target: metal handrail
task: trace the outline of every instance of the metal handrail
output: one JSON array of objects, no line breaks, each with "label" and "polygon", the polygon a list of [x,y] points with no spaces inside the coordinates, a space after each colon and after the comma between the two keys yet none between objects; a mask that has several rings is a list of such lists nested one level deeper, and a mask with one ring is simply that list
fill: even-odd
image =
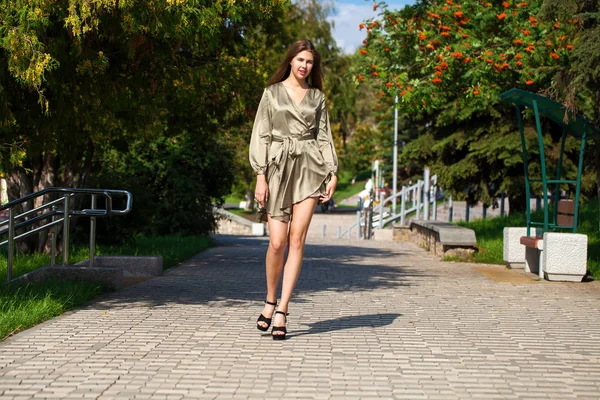
[{"label": "metal handrail", "polygon": [[[436,220],[436,209],[437,201],[436,197],[437,191],[437,175],[429,176],[429,181],[431,185],[426,192],[425,199],[421,202],[421,193],[425,191],[425,181],[421,180],[410,186],[402,186],[401,190],[393,194],[386,198],[384,193],[380,193],[379,204],[371,208],[371,227],[374,229],[382,229],[387,224],[400,219],[403,226],[406,215],[416,211],[417,215],[417,219],[420,219],[420,211],[426,207],[433,205],[434,212],[432,217]],[[358,210],[356,222],[343,231],[339,230],[337,238],[341,238],[347,234],[350,239],[353,228],[357,228],[356,237],[358,239],[362,238],[361,228],[367,224],[366,218]],[[391,214],[385,211],[385,205],[391,202],[395,203],[399,198],[401,209],[400,213],[396,213],[395,207],[391,207]],[[406,198],[411,193],[412,202],[412,206],[406,209]]]},{"label": "metal handrail", "polygon": [[[132,194],[124,190],[88,189],[50,187],[10,202],[0,207],[0,211],[8,209],[8,219],[0,223],[0,235],[8,234],[8,238],[0,243],[1,246],[8,244],[7,271],[9,282],[12,278],[15,248],[15,241],[40,231],[52,228],[59,224],[63,223],[63,266],[68,263],[69,224],[71,216],[86,216],[90,218],[90,234],[89,265],[93,267],[95,244],[96,217],[128,214],[132,208]],[[21,204],[41,196],[57,193],[63,195],[58,199],[45,203],[40,206],[17,215],[15,215],[15,207]],[[79,210],[70,208],[69,200],[76,195],[91,195],[91,208]],[[114,195],[125,195],[127,199],[125,210],[113,210],[113,199]],[[55,265],[56,241],[56,228],[51,231],[51,265]],[[17,235],[15,234],[16,230],[29,226],[34,223],[51,219],[42,225]],[[97,196],[102,196],[105,200],[105,209],[96,208]],[[52,209],[21,222],[17,221],[37,212],[50,208]],[[62,210],[56,208],[59,203],[63,204]],[[59,215],[63,217],[57,219]]]}]

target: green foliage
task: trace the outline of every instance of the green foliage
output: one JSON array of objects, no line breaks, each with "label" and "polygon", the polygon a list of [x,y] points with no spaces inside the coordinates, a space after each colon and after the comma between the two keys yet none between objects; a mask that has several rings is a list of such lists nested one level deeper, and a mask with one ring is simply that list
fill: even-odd
[{"label": "green foliage", "polygon": [[[219,202],[231,185],[233,173],[231,159],[236,147],[247,139],[248,124],[260,94],[265,68],[261,56],[269,44],[256,39],[270,28],[270,20],[278,21],[289,2],[279,0],[243,1],[195,1],[171,0],[160,2],[147,0],[113,1],[60,0],[53,2],[1,2],[0,7],[0,128],[3,134],[0,149],[0,166],[8,175],[9,196],[13,199],[47,186],[85,187],[102,181],[113,188],[131,189],[136,192],[135,206],[146,218],[157,224],[156,232],[200,233],[208,231],[213,225],[211,201]],[[132,223],[129,235],[149,230]],[[140,177],[127,176],[139,171]],[[146,204],[157,206],[150,211]]]},{"label": "green foliage", "polygon": [[182,134],[168,138],[163,136],[149,143],[142,141],[131,144],[128,152],[112,152],[114,158],[110,159],[111,168],[107,168],[98,173],[94,181],[96,187],[105,188],[120,187],[131,191],[134,197],[134,205],[132,213],[121,218],[114,218],[99,226],[99,238],[103,240],[134,235],[156,236],[177,234],[184,235],[200,235],[209,233],[215,226],[215,218],[212,213],[213,205],[221,203],[233,181],[232,168],[233,159],[232,152],[219,138],[213,136],[183,132]]},{"label": "green foliage", "polygon": [[339,208],[341,201],[349,198],[357,194],[364,189],[367,179],[370,178],[370,164],[369,169],[361,171],[359,174],[355,175],[351,173],[348,169],[342,171],[338,176],[338,182],[335,195],[334,193],[334,201]]},{"label": "green foliage", "polygon": [[377,130],[366,124],[359,124],[353,134],[352,139],[347,145],[346,150],[342,152],[344,163],[344,167],[354,174],[363,170],[370,170],[372,162],[377,159],[381,159],[389,151],[388,142],[380,130]]},{"label": "green foliage", "polygon": [[568,20],[575,21],[578,29],[574,31],[571,38],[572,42],[572,49],[571,62],[561,68],[551,69],[543,72],[552,78],[552,84],[547,93],[567,105],[570,109],[581,112],[598,125],[600,124],[600,3],[592,1],[580,0],[544,0],[540,13],[540,18],[548,21],[561,20]]},{"label": "green foliage", "polygon": [[[399,157],[400,180],[416,179],[427,165],[437,174],[445,191],[471,203],[481,201],[491,205],[501,192],[508,192],[512,210],[522,209],[524,192],[522,152],[513,108],[499,101],[499,94],[514,87],[533,91],[550,88],[554,84],[556,73],[573,65],[578,39],[578,19],[573,16],[573,9],[559,17],[543,18],[542,0],[524,2],[514,1],[483,2],[478,0],[436,0],[418,2],[401,10],[391,10],[383,3],[378,4],[381,10],[379,18],[366,21],[359,28],[367,30],[367,39],[356,57],[361,60],[360,67],[354,70],[356,82],[374,87],[386,94],[379,102],[391,110],[391,99],[398,94],[402,100],[399,109],[405,121],[401,130],[407,143]],[[543,120],[544,142],[549,175],[553,174],[558,161],[560,131]],[[529,171],[532,176],[540,176],[540,164],[536,133],[529,114],[525,113],[525,133],[529,154]],[[578,154],[578,142],[568,140],[563,178],[574,179]],[[589,162],[583,180],[584,195],[589,196],[594,186],[592,174],[594,170]],[[388,124],[380,127],[388,130],[391,112],[386,112]],[[534,185],[534,193],[542,189]]]},{"label": "green foliage", "polygon": [[391,95],[400,92],[404,109],[415,113],[436,110],[439,124],[469,119],[473,113],[488,111],[498,102],[498,94],[512,87],[535,89],[540,67],[552,67],[568,63],[569,52],[572,48],[567,36],[575,29],[573,23],[562,23],[551,21],[540,21],[536,17],[541,4],[541,0],[524,2],[494,2],[488,3],[477,0],[465,0],[457,1],[438,0],[419,3],[399,11],[382,10],[379,20],[365,21],[364,27],[367,31],[367,43],[362,50],[364,57],[362,73]]}]

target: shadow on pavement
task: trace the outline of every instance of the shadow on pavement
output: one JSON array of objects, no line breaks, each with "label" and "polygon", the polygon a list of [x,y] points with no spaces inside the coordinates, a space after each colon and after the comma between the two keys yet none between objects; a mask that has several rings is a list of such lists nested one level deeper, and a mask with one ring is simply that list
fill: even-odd
[{"label": "shadow on pavement", "polygon": [[396,318],[401,317],[401,314],[388,313],[390,314],[376,314],[349,316],[345,316],[339,318],[321,321],[315,323],[309,324],[310,328],[305,330],[299,330],[289,333],[287,337],[292,338],[298,336],[323,333],[337,331],[346,329],[363,328],[377,328],[392,324]]},{"label": "shadow on pavement", "polygon": [[[87,307],[101,309],[126,306],[157,307],[178,304],[205,304],[219,301],[221,305],[234,307],[249,302],[263,302],[266,292],[264,260],[268,244],[268,238],[233,236],[221,236],[216,239],[216,246],[165,272],[163,276],[140,283],[111,294]],[[383,249],[366,245],[359,246],[345,245],[344,240],[338,243],[306,244],[304,264],[298,282],[294,301],[302,301],[297,294],[327,291],[339,292],[352,291],[369,291],[384,288],[397,288],[414,284],[419,281],[407,278],[430,276],[419,269],[402,265],[403,253],[398,249]]]}]

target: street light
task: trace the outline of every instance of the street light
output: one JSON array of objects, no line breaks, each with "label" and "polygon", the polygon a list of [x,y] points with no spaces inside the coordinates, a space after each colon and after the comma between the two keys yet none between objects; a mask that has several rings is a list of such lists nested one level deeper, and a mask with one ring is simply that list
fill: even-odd
[{"label": "street light", "polygon": [[396,90],[394,110],[394,136],[393,159],[393,210],[392,215],[395,216],[396,214],[396,204],[397,182],[397,157],[398,133],[398,95]]}]

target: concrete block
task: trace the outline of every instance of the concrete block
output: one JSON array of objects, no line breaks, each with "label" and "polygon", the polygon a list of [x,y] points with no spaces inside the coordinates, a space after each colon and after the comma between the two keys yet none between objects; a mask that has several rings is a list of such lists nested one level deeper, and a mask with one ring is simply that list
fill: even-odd
[{"label": "concrete block", "polygon": [[123,288],[123,269],[118,267],[90,268],[86,266],[76,265],[67,265],[65,266],[59,265],[45,267],[45,279],[51,278],[61,280],[93,281],[102,283],[112,290],[118,290]]},{"label": "concrete block", "polygon": [[376,229],[374,230],[373,231],[373,235],[372,239],[376,241],[393,241],[394,239],[394,230],[392,229]]},{"label": "concrete block", "polygon": [[[532,272],[532,267],[536,274],[538,270],[537,263],[538,265],[539,261],[532,263],[535,258],[540,256],[532,248],[528,257],[526,254],[526,247],[521,244],[520,240],[522,236],[527,236],[527,228],[519,227],[504,227],[503,254],[503,259],[506,264],[512,268],[524,268],[528,272]],[[538,228],[531,228],[531,236],[542,236],[542,230]],[[526,259],[530,260],[528,265]]]},{"label": "concrete block", "polygon": [[265,234],[265,225],[262,223],[252,223],[252,236],[264,236]]},{"label": "concrete block", "polygon": [[409,241],[410,239],[411,232],[410,227],[406,226],[394,226],[393,231],[393,239],[396,241]]},{"label": "concrete block", "polygon": [[[163,271],[163,260],[161,256],[98,256],[94,258],[94,267],[100,268],[111,267],[118,267],[123,269],[123,277],[154,277],[162,275]],[[89,265],[89,260],[76,264],[84,266]]]},{"label": "concrete block", "polygon": [[542,256],[543,271],[546,279],[556,281],[569,281],[580,282],[586,273],[587,267],[587,248],[588,240],[587,235],[581,234],[548,232],[544,234],[544,248]]},{"label": "concrete block", "polygon": [[513,264],[523,265],[525,262],[525,246],[520,244],[520,237],[527,235],[527,228],[521,227],[505,227],[503,231],[503,259],[507,265],[513,267]]}]

